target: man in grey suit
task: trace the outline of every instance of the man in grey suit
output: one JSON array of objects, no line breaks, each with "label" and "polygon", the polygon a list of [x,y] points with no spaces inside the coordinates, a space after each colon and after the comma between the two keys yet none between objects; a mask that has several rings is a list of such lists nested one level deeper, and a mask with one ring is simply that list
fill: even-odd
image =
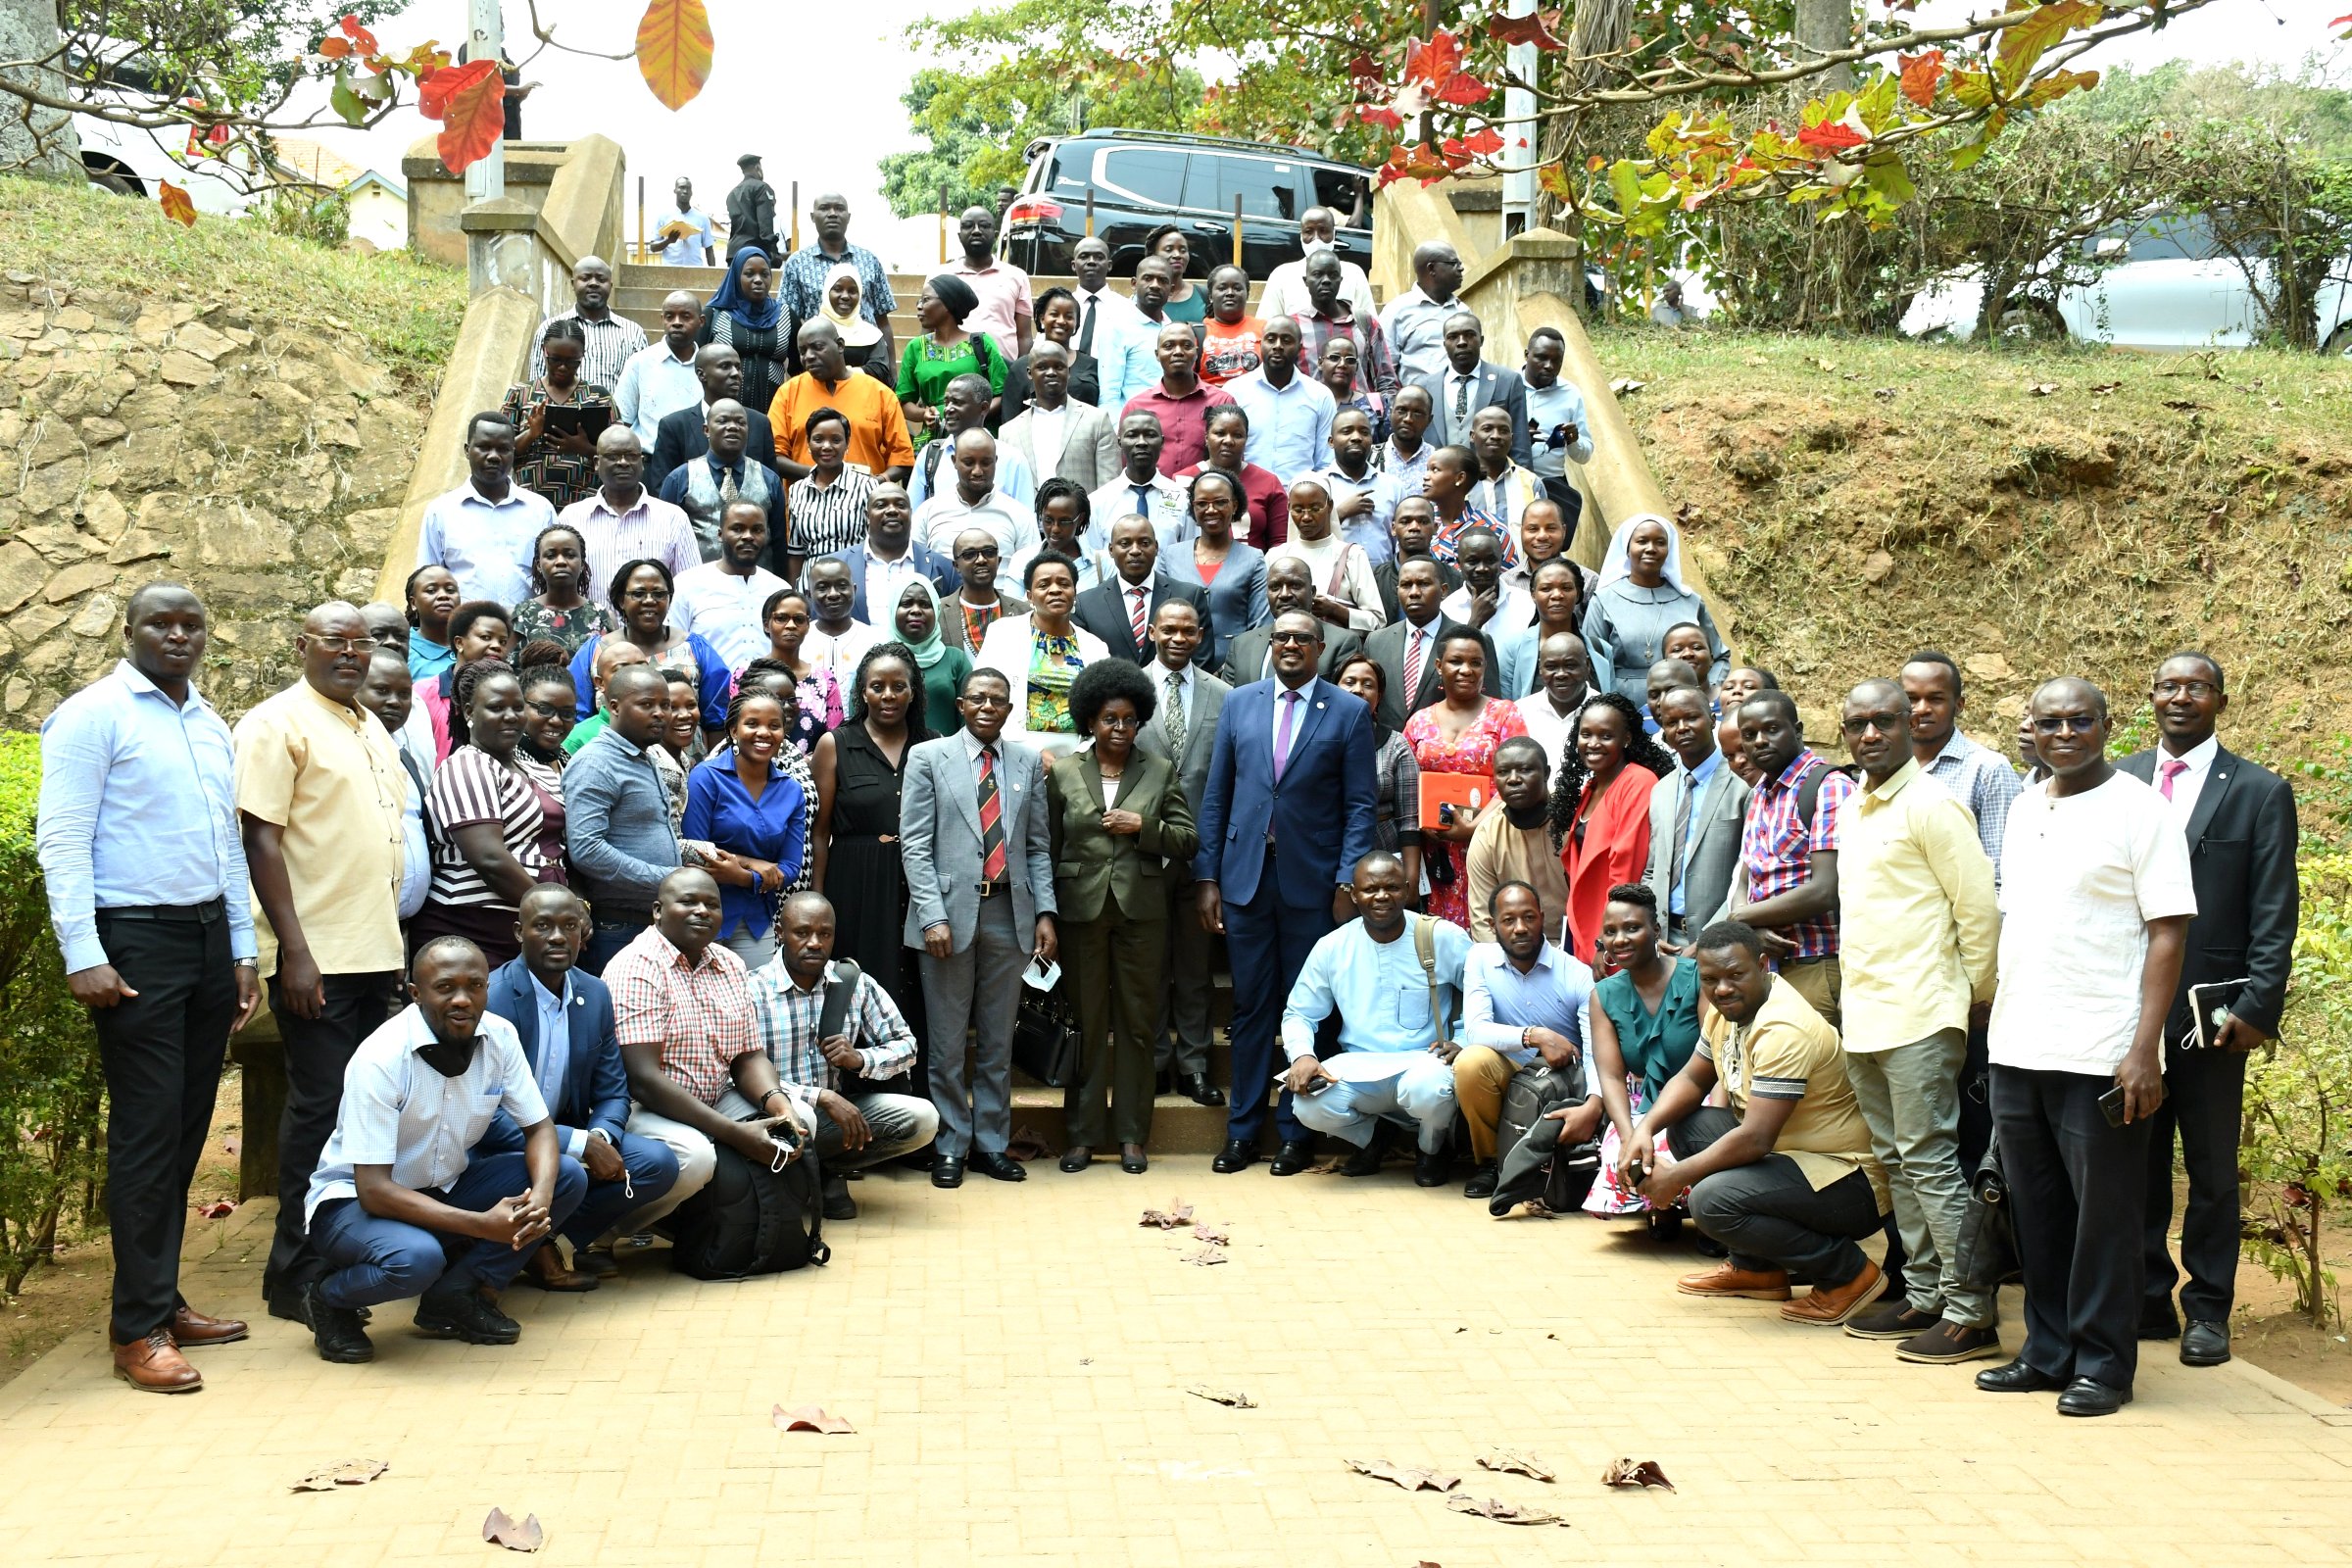
[{"label": "man in grey suit", "polygon": [[[940,1188],[960,1187],[967,1164],[998,1180],[1023,1181],[1026,1171],[1004,1152],[1010,1136],[1010,1050],[1024,968],[1056,956],[1054,870],[1040,755],[1001,737],[1010,712],[1010,686],[1004,674],[984,666],[965,675],[958,701],[964,731],[918,745],[906,757],[900,837],[909,898],[904,943],[920,951],[921,983],[933,1041],[929,1071],[930,1092],[940,1119],[933,1183]],[[967,1064],[966,1028],[977,1036]]]},{"label": "man in grey suit", "polygon": [[1406,385],[1421,387],[1431,399],[1434,416],[1431,433],[1432,445],[1470,448],[1473,419],[1483,408],[1501,408],[1512,417],[1512,460],[1523,466],[1532,463],[1532,445],[1528,430],[1525,384],[1517,371],[1483,360],[1483,326],[1478,317],[1465,309],[1446,319],[1444,337],[1447,366],[1443,370],[1411,379]]},{"label": "man in grey suit", "polygon": [[[1316,585],[1311,566],[1296,556],[1280,556],[1266,563],[1267,624],[1241,632],[1229,642],[1222,677],[1229,686],[1237,687],[1272,677],[1270,642],[1273,620],[1289,611],[1315,614]],[[1362,650],[1363,642],[1358,632],[1327,625],[1316,673],[1325,680],[1333,679],[1342,662]]]},{"label": "man in grey suit", "polygon": [[1683,947],[1726,906],[1740,860],[1740,842],[1750,787],[1735,775],[1716,743],[1716,724],[1703,692],[1685,685],[1663,692],[1652,705],[1663,744],[1678,758],[1678,767],[1652,787],[1649,810],[1650,858],[1644,881],[1657,900],[1668,943]]},{"label": "man in grey suit", "polygon": [[[1416,557],[1403,559],[1398,567],[1397,592],[1402,618],[1370,634],[1364,651],[1382,666],[1384,695],[1377,721],[1388,729],[1401,729],[1410,714],[1440,699],[1437,651],[1446,633],[1463,624],[1442,611],[1446,590],[1436,560]],[[1492,697],[1501,696],[1500,665],[1491,639],[1484,632],[1478,634],[1485,647],[1485,692]]]},{"label": "man in grey suit", "polygon": [[998,439],[1018,449],[1038,482],[1056,477],[1069,479],[1090,493],[1118,473],[1121,460],[1111,413],[1068,398],[1070,360],[1067,350],[1051,339],[1040,339],[1031,351],[1028,366],[1031,390],[1029,406],[1000,428]]},{"label": "man in grey suit", "polygon": [[[1230,685],[1193,664],[1206,635],[1204,620],[1191,602],[1172,598],[1158,606],[1150,629],[1156,657],[1146,672],[1159,693],[1155,713],[1137,740],[1140,749],[1165,757],[1174,764],[1188,807],[1203,799],[1217,725]],[[1166,967],[1170,987],[1155,1052],[1159,1093],[1180,1092],[1202,1105],[1224,1105],[1225,1094],[1209,1082],[1207,1071],[1215,940],[1200,923],[1190,864],[1170,861],[1166,869],[1169,946]]]}]

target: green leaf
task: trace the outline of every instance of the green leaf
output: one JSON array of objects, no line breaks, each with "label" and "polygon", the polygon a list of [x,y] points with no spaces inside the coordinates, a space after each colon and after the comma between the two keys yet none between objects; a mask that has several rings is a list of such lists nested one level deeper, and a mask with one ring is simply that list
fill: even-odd
[{"label": "green leaf", "polygon": [[1630,222],[1642,206],[1641,175],[1631,160],[1620,159],[1610,167],[1609,179],[1612,195],[1621,217]]},{"label": "green leaf", "polygon": [[2045,51],[2071,31],[2096,24],[2105,12],[2094,0],[2054,0],[2050,3],[2032,7],[2032,15],[2002,30],[1996,52],[1995,76],[2004,97],[2015,93]]},{"label": "green leaf", "polygon": [[1918,192],[1900,157],[1890,152],[1866,159],[1863,168],[1864,180],[1873,192],[1884,198],[1889,207],[1903,205],[1917,198]]},{"label": "green leaf", "polygon": [[1875,134],[1885,130],[1896,112],[1896,99],[1899,88],[1898,78],[1890,74],[1882,76],[1857,100],[1864,124]]},{"label": "green leaf", "polygon": [[330,94],[330,107],[349,124],[356,126],[364,123],[368,112],[368,105],[354,88],[348,66],[338,69]]}]

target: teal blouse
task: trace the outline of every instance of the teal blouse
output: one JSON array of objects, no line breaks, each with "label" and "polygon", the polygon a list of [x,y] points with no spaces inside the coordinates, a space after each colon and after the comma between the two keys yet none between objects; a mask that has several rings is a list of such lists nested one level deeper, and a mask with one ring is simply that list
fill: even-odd
[{"label": "teal blouse", "polygon": [[1597,983],[1592,997],[1614,1026],[1627,1073],[1642,1080],[1648,1101],[1652,1102],[1692,1054],[1699,1038],[1697,1011],[1698,976],[1695,958],[1681,956],[1673,960],[1673,968],[1657,1012],[1647,1012],[1629,974],[1620,971]]}]

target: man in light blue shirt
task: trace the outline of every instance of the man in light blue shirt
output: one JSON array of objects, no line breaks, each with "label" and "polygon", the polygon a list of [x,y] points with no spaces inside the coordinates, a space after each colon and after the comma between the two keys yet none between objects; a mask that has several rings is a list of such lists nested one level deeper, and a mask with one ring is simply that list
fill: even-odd
[{"label": "man in light blue shirt", "polygon": [[[1415,1185],[1435,1188],[1446,1179],[1446,1146],[1455,1111],[1451,1026],[1470,942],[1466,931],[1446,921],[1407,913],[1403,906],[1411,891],[1399,858],[1377,850],[1357,862],[1350,891],[1361,916],[1317,941],[1289,997],[1280,1025],[1297,1115],[1305,1126],[1357,1146],[1342,1174],[1366,1177],[1379,1171],[1390,1124],[1413,1127],[1417,1134]],[[1327,1064],[1315,1056],[1316,1030],[1337,1011],[1342,1054]],[[1236,1084],[1237,1092],[1254,1092],[1254,1086]]]},{"label": "man in light blue shirt", "polygon": [[1148,256],[1138,262],[1132,291],[1132,314],[1110,326],[1110,340],[1097,347],[1100,406],[1117,418],[1127,399],[1159,383],[1163,373],[1155,353],[1166,298],[1173,291],[1174,276],[1163,259]]},{"label": "man in light blue shirt", "polygon": [[1317,380],[1298,373],[1299,334],[1297,322],[1286,316],[1265,320],[1260,333],[1261,367],[1223,385],[1249,416],[1249,432],[1244,461],[1271,470],[1286,486],[1302,475],[1311,475],[1323,464],[1337,409],[1333,394]]},{"label": "man in light blue shirt", "polygon": [[532,595],[531,565],[538,533],[557,519],[553,506],[543,497],[512,482],[515,431],[498,413],[477,414],[467,427],[466,453],[470,474],[467,482],[432,501],[426,508],[419,532],[416,566],[440,565],[450,570],[459,582],[461,603],[488,600],[510,608]]},{"label": "man in light blue shirt", "polygon": [[1162,551],[1196,535],[1189,509],[1189,486],[1158,471],[1158,463],[1164,447],[1164,432],[1157,416],[1147,410],[1121,416],[1115,431],[1122,458],[1122,470],[1109,481],[1089,495],[1089,521],[1077,543],[1088,552],[1107,549],[1110,523],[1129,515],[1145,515],[1152,520]]},{"label": "man in light blue shirt", "polygon": [[1596,1138],[1603,1109],[1590,1058],[1586,1016],[1594,981],[1588,965],[1547,942],[1541,894],[1525,881],[1505,881],[1491,894],[1489,913],[1498,940],[1474,946],[1465,963],[1463,1047],[1453,1061],[1456,1095],[1471,1129],[1473,1152],[1481,1166],[1464,1188],[1465,1198],[1493,1198],[1498,1185],[1497,1132],[1504,1096],[1517,1074],[1540,1065],[1548,1069],[1546,1108],[1570,1107],[1562,1137],[1573,1147]]},{"label": "man in light blue shirt", "polygon": [[1444,321],[1463,309],[1455,295],[1464,277],[1464,268],[1456,249],[1446,241],[1427,241],[1416,248],[1412,258],[1416,286],[1392,300],[1381,316],[1381,325],[1397,363],[1398,380],[1406,385],[1421,377],[1436,375],[1447,367],[1444,338]]},{"label": "man in light blue shirt", "polygon": [[65,700],[42,726],[36,847],[70,991],[91,1013],[111,1101],[107,1199],[115,1264],[111,1333],[117,1374],[140,1391],[180,1394],[202,1387],[180,1350],[246,1338],[246,1324],[199,1315],[178,1297],[178,1270],[190,1182],[204,1147],[228,1036],[257,1010],[259,994],[248,874],[234,805],[232,732],[190,680],[207,647],[207,612],[194,594],[176,584],[155,583],[131,595],[123,625],[126,657],[111,672]]},{"label": "man in light blue shirt", "polygon": [[413,712],[414,682],[404,654],[394,648],[379,648],[370,660],[368,673],[356,697],[360,706],[373,712],[395,739],[408,784],[408,802],[404,817],[404,850],[402,878],[398,896],[398,915],[404,924],[419,910],[429,891],[431,868],[430,851],[422,814],[423,798],[429,789],[429,775],[420,766],[407,743],[405,731]]},{"label": "man in light blue shirt", "polygon": [[677,209],[662,219],[662,230],[682,229],[660,246],[659,255],[663,266],[710,267],[715,265],[715,231],[711,218],[692,205],[693,187],[690,178],[680,176],[672,186]]},{"label": "man in light blue shirt", "polygon": [[670,815],[667,788],[648,754],[669,723],[668,686],[651,664],[626,664],[608,673],[603,690],[608,726],[577,752],[564,771],[565,840],[575,890],[591,905],[594,932],[578,967],[600,977],[608,961],[652,923],[652,906],[662,881],[682,863],[679,839]]},{"label": "man in light blue shirt", "polygon": [[696,372],[697,337],[704,317],[699,296],[682,288],[665,296],[661,309],[664,336],[628,358],[612,390],[615,410],[649,451],[656,444],[661,420],[670,413],[702,405],[704,392]]}]

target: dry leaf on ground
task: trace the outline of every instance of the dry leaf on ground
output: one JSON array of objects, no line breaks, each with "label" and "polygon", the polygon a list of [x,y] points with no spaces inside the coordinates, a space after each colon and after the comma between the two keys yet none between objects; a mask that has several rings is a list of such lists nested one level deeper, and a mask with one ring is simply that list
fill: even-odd
[{"label": "dry leaf on ground", "polygon": [[2045,382],[2031,385],[2028,390],[2031,396],[2044,397],[2056,394],[2060,389],[2058,384]]},{"label": "dry leaf on ground", "polygon": [[1491,1447],[1477,1455],[1477,1464],[1492,1471],[1515,1473],[1547,1483],[1555,1481],[1555,1474],[1533,1454],[1525,1450]]},{"label": "dry leaf on ground", "polygon": [[1229,1261],[1229,1255],[1223,1249],[1216,1247],[1205,1247],[1186,1255],[1185,1261],[1200,1266],[1211,1266],[1224,1264]]},{"label": "dry leaf on ground", "polygon": [[818,1405],[802,1406],[788,1411],[778,1403],[773,1408],[771,1419],[779,1431],[808,1431],[831,1435],[854,1433],[855,1427],[846,1419],[829,1415]]},{"label": "dry leaf on ground", "polygon": [[544,1544],[545,1533],[535,1515],[528,1515],[519,1524],[501,1508],[493,1507],[483,1524],[483,1539],[512,1550],[536,1553]]},{"label": "dry leaf on ground", "polygon": [[1653,1487],[1676,1491],[1656,1461],[1620,1458],[1605,1468],[1601,1478],[1604,1485],[1615,1487]]},{"label": "dry leaf on ground", "polygon": [[1193,1214],[1192,1206],[1173,1202],[1169,1210],[1149,1209],[1145,1210],[1139,1223],[1141,1227],[1154,1227],[1164,1230],[1172,1230],[1191,1222]]},{"label": "dry leaf on ground", "polygon": [[1646,383],[1636,379],[1621,377],[1611,381],[1611,392],[1618,397],[1625,397],[1642,390]]},{"label": "dry leaf on ground", "polygon": [[1423,1468],[1395,1465],[1386,1461],[1367,1461],[1351,1459],[1346,1461],[1348,1468],[1362,1475],[1390,1482],[1409,1492],[1425,1490],[1448,1492],[1459,1484],[1460,1477]]},{"label": "dry leaf on ground", "polygon": [[1219,1226],[1214,1227],[1200,1223],[1196,1223],[1193,1230],[1194,1239],[1205,1245],[1224,1246],[1229,1245],[1230,1233],[1225,1227]]},{"label": "dry leaf on ground", "polygon": [[2088,389],[2093,396],[2103,396],[2119,390],[2122,384],[2119,380],[2095,384]]},{"label": "dry leaf on ground", "polygon": [[1014,1128],[1007,1142],[1005,1152],[1011,1158],[1024,1162],[1054,1157],[1058,1152],[1032,1128],[1023,1123]]},{"label": "dry leaf on ground", "polygon": [[348,1459],[325,1466],[309,1474],[293,1485],[291,1489],[295,1493],[331,1491],[339,1487],[357,1487],[373,1481],[388,1472],[388,1462],[372,1459]]},{"label": "dry leaf on ground", "polygon": [[1477,1499],[1465,1494],[1456,1494],[1446,1499],[1448,1509],[1508,1524],[1531,1526],[1551,1525],[1566,1526],[1568,1522],[1553,1513],[1539,1507],[1516,1504],[1498,1498]]},{"label": "dry leaf on ground", "polygon": [[235,1200],[220,1200],[197,1208],[197,1212],[200,1217],[208,1219],[217,1219],[223,1218],[234,1212],[237,1206]]},{"label": "dry leaf on ground", "polygon": [[1218,1389],[1200,1384],[1186,1386],[1184,1393],[1227,1407],[1244,1408],[1256,1408],[1256,1401],[1247,1395],[1237,1391]]},{"label": "dry leaf on ground", "polygon": [[238,1136],[230,1135],[224,1139],[223,1146],[226,1155],[233,1158],[240,1154],[241,1142]]}]

